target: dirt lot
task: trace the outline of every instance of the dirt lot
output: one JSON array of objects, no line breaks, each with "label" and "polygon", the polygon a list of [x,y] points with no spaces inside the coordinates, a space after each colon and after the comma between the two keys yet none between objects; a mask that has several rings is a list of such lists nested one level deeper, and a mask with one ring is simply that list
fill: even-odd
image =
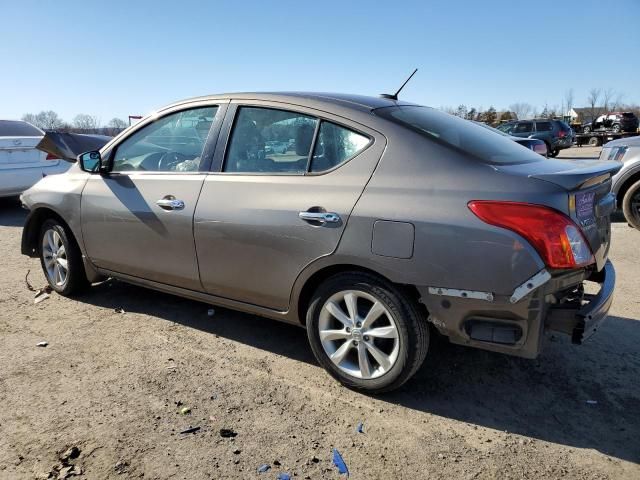
[{"label": "dirt lot", "polygon": [[[0,432],[0,479],[47,477],[48,473],[70,465],[85,478],[217,479],[222,478],[275,478],[280,471],[298,478],[341,478],[331,461],[332,447],[340,450],[354,479],[367,479],[640,478],[640,298],[638,291],[640,233],[619,222],[614,225],[611,257],[618,271],[618,288],[610,319],[589,343],[578,348],[559,338],[550,340],[542,356],[534,362],[435,342],[421,371],[400,391],[374,399],[338,386],[313,360],[303,329],[219,308],[211,319],[206,305],[116,282],[103,283],[84,296],[72,300],[55,295],[36,306],[24,282],[25,273],[31,268],[30,282],[39,287],[45,283],[37,261],[19,255],[19,243],[24,213],[12,201],[0,201]],[[238,435],[231,438],[220,437],[220,429],[231,429]],[[561,155],[591,155],[586,148]],[[257,474],[260,464],[270,464],[269,472]],[[200,427],[196,434],[180,434],[189,427]],[[50,342],[46,349],[35,346],[40,341]],[[359,422],[363,422],[364,433],[355,432]],[[73,445],[80,450],[61,455]]]}]

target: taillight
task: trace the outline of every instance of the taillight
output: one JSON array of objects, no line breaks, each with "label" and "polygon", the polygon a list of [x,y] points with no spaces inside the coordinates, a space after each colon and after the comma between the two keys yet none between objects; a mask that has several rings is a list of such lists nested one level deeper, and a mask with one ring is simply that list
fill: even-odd
[{"label": "taillight", "polygon": [[60,160],[60,158],[50,153],[48,153],[46,157],[46,160]]},{"label": "taillight", "polygon": [[537,143],[533,145],[533,150],[534,152],[544,156],[548,153],[546,144],[543,143],[539,144]]},{"label": "taillight", "polygon": [[566,215],[549,207],[533,204],[515,202],[493,201],[483,201],[479,200],[469,202],[468,207],[479,218],[489,224],[516,232],[530,242],[543,259],[546,265],[552,268],[573,268],[585,266],[594,262],[594,258],[585,238],[576,224]]},{"label": "taillight", "polygon": [[563,130],[559,130],[558,135],[559,138],[564,138],[566,135],[568,133]]}]

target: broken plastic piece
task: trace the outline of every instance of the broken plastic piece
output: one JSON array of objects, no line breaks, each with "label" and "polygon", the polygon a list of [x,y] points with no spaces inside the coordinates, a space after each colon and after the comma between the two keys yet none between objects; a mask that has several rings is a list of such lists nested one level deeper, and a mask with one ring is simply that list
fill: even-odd
[{"label": "broken plastic piece", "polygon": [[48,342],[44,341],[42,341],[36,344],[37,347],[46,347],[48,346]]},{"label": "broken plastic piece", "polygon": [[184,434],[195,433],[200,430],[201,427],[197,426],[199,427],[191,427],[185,430],[180,432],[180,434]]},{"label": "broken plastic piece", "polygon": [[264,473],[270,470],[271,466],[268,464],[263,464],[259,466],[257,470],[258,473]]},{"label": "broken plastic piece", "polygon": [[186,415],[191,413],[191,408],[187,407],[185,407],[181,409],[180,412],[182,415]]},{"label": "broken plastic piece", "polygon": [[275,478],[278,480],[290,480],[291,477],[290,476],[288,473],[279,473],[277,477]]},{"label": "broken plastic piece", "polygon": [[124,309],[122,308],[117,308],[113,310],[115,311],[115,313],[123,314],[126,313]]},{"label": "broken plastic piece", "polygon": [[349,477],[349,472],[347,466],[338,450],[334,448],[333,451],[333,462],[336,467],[337,467],[340,474],[346,474],[347,477]]},{"label": "broken plastic piece", "polygon": [[361,422],[359,422],[356,428],[356,432],[359,433],[364,433],[363,428],[363,423]]}]

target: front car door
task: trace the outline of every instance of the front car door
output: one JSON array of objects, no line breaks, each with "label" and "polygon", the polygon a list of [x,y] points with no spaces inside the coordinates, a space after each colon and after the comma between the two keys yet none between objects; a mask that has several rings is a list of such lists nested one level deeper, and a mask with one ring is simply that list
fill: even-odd
[{"label": "front car door", "polygon": [[102,175],[92,175],[84,188],[81,202],[82,232],[88,256],[95,266],[107,271],[194,290],[201,290],[193,236],[193,217],[198,197],[208,169],[226,105],[196,104],[167,112],[143,125],[103,154],[112,164],[112,172]]},{"label": "front car door", "polygon": [[273,106],[266,101],[242,105],[232,102],[220,136],[211,174],[206,178],[195,215],[194,232],[203,288],[210,294],[280,311],[287,310],[293,284],[302,270],[316,259],[331,254],[336,248],[351,212],[380,158],[386,143],[382,135],[366,127],[329,114],[298,106]]}]

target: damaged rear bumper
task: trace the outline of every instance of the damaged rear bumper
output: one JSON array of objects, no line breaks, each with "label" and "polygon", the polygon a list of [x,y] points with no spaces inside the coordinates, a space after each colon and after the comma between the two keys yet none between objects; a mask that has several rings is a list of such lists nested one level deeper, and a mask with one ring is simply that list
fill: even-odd
[{"label": "damaged rear bumper", "polygon": [[547,315],[545,326],[548,330],[556,331],[570,335],[574,344],[581,344],[592,335],[607,316],[612,303],[615,286],[615,270],[611,262],[607,261],[603,269],[599,272],[593,273],[589,279],[600,284],[600,291],[596,294],[585,294],[581,302],[565,305],[561,304],[551,307]]}]

